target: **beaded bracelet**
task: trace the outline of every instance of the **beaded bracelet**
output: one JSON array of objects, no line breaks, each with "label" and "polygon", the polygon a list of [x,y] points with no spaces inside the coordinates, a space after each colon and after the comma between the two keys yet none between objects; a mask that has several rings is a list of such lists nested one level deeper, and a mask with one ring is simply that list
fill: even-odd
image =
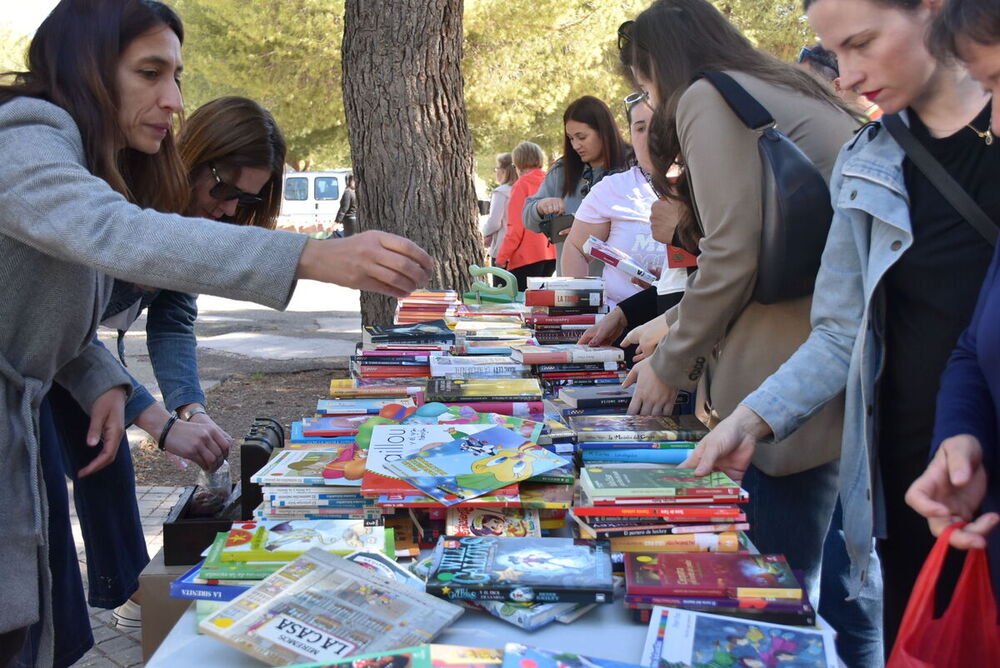
[{"label": "beaded bracelet", "polygon": [[174,423],[179,419],[176,415],[171,415],[165,424],[160,434],[158,441],[158,447],[161,451],[165,450],[165,440]]}]

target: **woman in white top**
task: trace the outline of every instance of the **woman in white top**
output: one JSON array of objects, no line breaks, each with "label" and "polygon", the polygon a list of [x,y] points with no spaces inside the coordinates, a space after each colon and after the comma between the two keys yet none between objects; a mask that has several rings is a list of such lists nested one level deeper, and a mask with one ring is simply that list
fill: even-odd
[{"label": "woman in white top", "polygon": [[[588,275],[590,260],[582,248],[590,236],[596,237],[629,255],[642,266],[648,268],[660,268],[665,260],[665,246],[653,238],[650,227],[650,209],[657,196],[646,176],[651,168],[648,149],[647,126],[654,110],[639,96],[627,106],[631,136],[637,163],[626,171],[605,177],[591,189],[576,212],[574,222],[563,248],[561,262],[563,275],[577,277]],[[610,307],[641,290],[627,275],[607,265],[603,273],[606,289],[606,298]]]},{"label": "woman in white top", "polygon": [[507,229],[507,211],[512,185],[517,178],[517,174],[511,153],[503,153],[496,156],[495,176],[498,186],[491,192],[489,217],[481,225],[481,231],[491,259],[496,257],[505,237]]}]

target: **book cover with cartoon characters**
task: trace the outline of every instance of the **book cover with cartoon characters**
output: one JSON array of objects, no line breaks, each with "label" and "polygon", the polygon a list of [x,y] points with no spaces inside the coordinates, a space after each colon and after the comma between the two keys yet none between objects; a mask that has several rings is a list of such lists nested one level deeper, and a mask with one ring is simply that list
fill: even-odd
[{"label": "book cover with cartoon characters", "polygon": [[251,477],[251,482],[261,485],[315,486],[325,486],[330,485],[360,487],[365,470],[365,455],[352,443],[338,449],[308,450],[284,450],[279,452],[261,469]]},{"label": "book cover with cartoon characters", "polygon": [[479,536],[459,537],[447,536],[439,539],[432,558],[426,586],[428,592],[450,600],[536,602],[575,602],[610,603],[613,598],[613,582],[610,549],[606,542],[554,537],[513,537]]},{"label": "book cover with cartoon characters", "polygon": [[567,464],[567,460],[525,439],[521,435],[503,427],[493,427],[477,433],[465,435],[447,443],[424,449],[406,458],[385,465],[388,470],[429,496],[448,506],[477,497]]},{"label": "book cover with cartoon characters", "polygon": [[636,665],[611,660],[579,655],[566,649],[557,651],[532,647],[517,643],[507,643],[504,649],[504,659],[503,668],[640,668]]},{"label": "book cover with cartoon characters", "polygon": [[512,536],[519,537],[532,536],[541,537],[541,532],[538,511],[533,509],[474,509],[458,507],[452,507],[447,510],[446,527],[447,536]]},{"label": "book cover with cartoon characters", "polygon": [[388,543],[385,530],[381,520],[322,520],[254,521],[236,522],[230,530],[221,555],[221,561],[288,561],[315,547],[334,554],[347,554],[356,550],[377,551],[392,553],[392,547]]},{"label": "book cover with cartoon characters", "polygon": [[647,668],[694,668],[722,666],[740,666],[798,668],[833,668],[842,665],[837,657],[833,631],[769,623],[676,608],[655,607],[652,612],[640,663]]}]

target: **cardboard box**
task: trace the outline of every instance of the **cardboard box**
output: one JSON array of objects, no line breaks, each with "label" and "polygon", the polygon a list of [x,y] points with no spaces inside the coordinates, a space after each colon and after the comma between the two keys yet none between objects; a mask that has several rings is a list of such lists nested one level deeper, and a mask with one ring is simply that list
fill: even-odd
[{"label": "cardboard box", "polygon": [[177,599],[169,596],[169,584],[185,573],[191,567],[187,566],[165,566],[162,549],[152,557],[150,562],[139,576],[139,592],[142,608],[142,639],[143,661],[147,662],[187,608],[194,601],[187,599]]}]

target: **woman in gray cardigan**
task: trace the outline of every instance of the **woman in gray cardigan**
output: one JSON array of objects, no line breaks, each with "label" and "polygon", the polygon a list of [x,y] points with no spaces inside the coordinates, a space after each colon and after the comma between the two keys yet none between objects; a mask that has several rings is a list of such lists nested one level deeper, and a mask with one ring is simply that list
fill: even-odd
[{"label": "woman in gray cardigan", "polygon": [[0,401],[5,419],[0,422],[0,526],[4,527],[0,558],[5,605],[0,608],[0,663],[5,663],[21,647],[27,627],[42,618],[38,664],[53,664],[45,496],[37,440],[38,404],[55,378],[92,414],[88,443],[96,447],[103,441],[104,459],[112,459],[123,429],[123,404],[132,387],[126,374],[110,353],[91,342],[115,277],[145,285],[195,293],[211,293],[280,308],[287,304],[297,278],[310,278],[400,296],[425,282],[433,261],[411,242],[384,233],[368,233],[344,240],[319,241],[292,234],[158,213],[183,207],[184,177],[173,143],[171,125],[182,104],[179,88],[181,23],[172,10],[153,0],[116,0],[98,3],[63,0],[42,24],[28,51],[29,70],[0,90],[0,260]]}]

